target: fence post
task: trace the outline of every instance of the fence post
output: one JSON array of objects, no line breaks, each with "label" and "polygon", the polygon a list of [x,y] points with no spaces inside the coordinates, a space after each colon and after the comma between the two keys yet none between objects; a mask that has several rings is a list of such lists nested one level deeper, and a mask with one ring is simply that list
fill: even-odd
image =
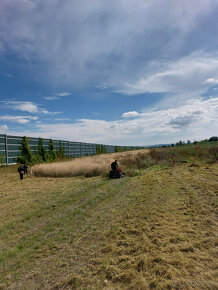
[{"label": "fence post", "polygon": [[5,134],[5,148],[6,162],[7,166],[9,162],[8,161],[8,147],[7,138],[7,134]]},{"label": "fence post", "polygon": [[68,141],[68,158],[70,158],[70,141]]}]

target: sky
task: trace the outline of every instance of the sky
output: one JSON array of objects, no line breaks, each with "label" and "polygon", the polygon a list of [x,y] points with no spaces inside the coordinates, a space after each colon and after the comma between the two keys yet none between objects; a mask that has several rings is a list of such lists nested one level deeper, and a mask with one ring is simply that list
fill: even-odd
[{"label": "sky", "polygon": [[218,134],[218,0],[133,0],[0,0],[0,134],[20,135],[96,143],[120,145],[135,145],[170,144],[182,140],[201,140]]}]

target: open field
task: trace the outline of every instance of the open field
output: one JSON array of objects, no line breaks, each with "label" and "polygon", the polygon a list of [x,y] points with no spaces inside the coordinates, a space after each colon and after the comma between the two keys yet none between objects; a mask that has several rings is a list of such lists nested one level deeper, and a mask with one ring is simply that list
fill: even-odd
[{"label": "open field", "polygon": [[0,169],[0,289],[217,289],[217,250],[218,240],[216,235],[218,223],[216,213],[218,186],[218,163],[188,162],[167,168],[155,165],[145,169],[141,169],[139,175],[111,181],[104,177],[45,178],[28,176],[20,182],[15,166]]}]

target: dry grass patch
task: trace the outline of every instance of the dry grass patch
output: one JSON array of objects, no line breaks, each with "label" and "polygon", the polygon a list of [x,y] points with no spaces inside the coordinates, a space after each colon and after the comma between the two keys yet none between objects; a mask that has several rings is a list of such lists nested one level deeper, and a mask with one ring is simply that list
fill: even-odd
[{"label": "dry grass patch", "polygon": [[147,154],[150,150],[144,149],[142,150],[132,151],[126,152],[107,154],[103,154],[95,156],[76,158],[70,161],[44,164],[36,165],[31,168],[31,173],[33,176],[48,177],[65,177],[82,176],[86,177],[99,176],[104,176],[110,169],[110,164],[117,158],[119,165],[123,166],[127,169],[127,164],[123,161],[126,159],[135,159],[142,154]]}]

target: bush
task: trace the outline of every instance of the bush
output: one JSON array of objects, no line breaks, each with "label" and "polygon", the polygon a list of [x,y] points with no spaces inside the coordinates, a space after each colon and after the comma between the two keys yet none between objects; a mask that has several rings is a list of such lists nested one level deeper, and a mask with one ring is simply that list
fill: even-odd
[{"label": "bush", "polygon": [[209,141],[210,142],[218,141],[218,137],[216,136],[214,136],[210,138]]},{"label": "bush", "polygon": [[65,157],[65,153],[61,143],[61,142],[60,140],[59,147],[59,152],[58,150],[57,155],[58,159],[64,159]]},{"label": "bush", "polygon": [[25,164],[23,163],[32,164],[36,163],[36,159],[35,158],[32,154],[29,146],[29,140],[25,135],[20,142],[21,144],[20,148],[21,152],[21,157],[20,155],[17,159],[17,162],[20,163]]},{"label": "bush", "polygon": [[209,153],[213,160],[214,159],[215,161],[218,160],[218,146],[214,146],[216,145],[212,146],[211,146],[208,151],[209,151]]},{"label": "bush", "polygon": [[55,161],[57,159],[57,155],[54,149],[55,149],[54,144],[52,139],[50,139],[49,144],[49,146],[48,157],[50,161]]},{"label": "bush", "polygon": [[43,139],[41,138],[39,138],[38,145],[38,151],[37,156],[38,154],[38,160],[44,161],[45,163],[47,156],[46,151],[43,146]]}]

